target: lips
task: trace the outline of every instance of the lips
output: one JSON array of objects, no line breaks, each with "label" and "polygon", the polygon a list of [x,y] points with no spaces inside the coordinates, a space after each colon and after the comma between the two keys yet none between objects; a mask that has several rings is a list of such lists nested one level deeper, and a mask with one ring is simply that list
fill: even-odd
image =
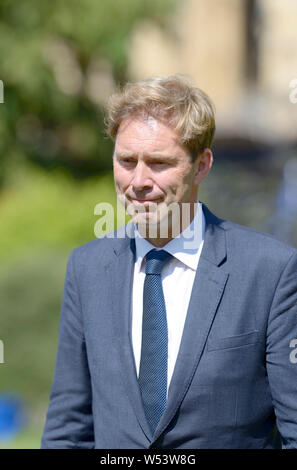
[{"label": "lips", "polygon": [[161,197],[153,198],[139,198],[126,195],[127,199],[131,202],[143,203],[147,202],[148,203],[156,203],[161,202]]},{"label": "lips", "polygon": [[156,203],[160,200],[158,199],[153,200],[151,199],[132,199],[132,202],[145,203],[145,202],[149,203],[153,203],[154,202]]}]

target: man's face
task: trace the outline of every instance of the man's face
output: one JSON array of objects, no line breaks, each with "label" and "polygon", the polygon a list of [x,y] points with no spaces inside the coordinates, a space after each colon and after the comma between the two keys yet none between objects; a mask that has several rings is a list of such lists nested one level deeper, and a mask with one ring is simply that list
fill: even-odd
[{"label": "man's face", "polygon": [[[123,120],[119,128],[116,139],[113,160],[114,176],[117,195],[126,208],[131,207],[128,211],[137,223],[146,223],[150,219],[154,219],[154,223],[159,222],[162,217],[162,210],[156,220],[156,207],[168,207],[171,203],[196,202],[198,185],[195,176],[198,162],[192,163],[191,158],[186,148],[182,145],[176,132],[158,120],[150,117],[148,119],[132,118]],[[138,212],[138,218],[134,215]]]}]

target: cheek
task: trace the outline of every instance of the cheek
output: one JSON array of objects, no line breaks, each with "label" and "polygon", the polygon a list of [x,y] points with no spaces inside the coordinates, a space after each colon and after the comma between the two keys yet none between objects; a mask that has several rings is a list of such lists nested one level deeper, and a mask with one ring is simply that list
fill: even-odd
[{"label": "cheek", "polygon": [[176,194],[179,185],[177,179],[171,177],[167,175],[166,177],[165,174],[162,178],[160,177],[155,179],[155,183],[157,187],[159,187],[162,191],[164,193],[168,195]]},{"label": "cheek", "polygon": [[114,164],[113,171],[114,176],[114,180],[116,187],[121,188],[128,184],[129,179],[128,177],[122,169],[116,164]]},{"label": "cheek", "polygon": [[191,184],[191,175],[185,175],[185,174],[181,172],[176,174],[172,177],[166,181],[166,183],[167,191],[172,193],[175,194],[181,194],[185,192]]}]

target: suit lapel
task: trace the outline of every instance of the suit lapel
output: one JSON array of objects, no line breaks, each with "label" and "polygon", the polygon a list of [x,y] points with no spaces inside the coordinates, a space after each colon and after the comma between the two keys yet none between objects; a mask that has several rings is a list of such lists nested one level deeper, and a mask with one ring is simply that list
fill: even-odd
[{"label": "suit lapel", "polygon": [[135,248],[135,239],[127,237],[115,244],[113,260],[106,267],[106,274],[109,278],[109,285],[114,286],[112,297],[112,310],[114,331],[119,358],[121,372],[126,391],[141,427],[146,436],[150,440],[156,440],[172,420],[184,397],[190,385],[200,360],[208,335],[229,275],[219,267],[226,257],[226,250],[225,231],[220,226],[221,222],[203,204],[203,210],[206,221],[206,226],[204,244],[195,278],[178,356],[169,389],[167,406],[153,437],[145,416],[140,392],[137,377],[130,333],[131,327],[131,303]]},{"label": "suit lapel", "polygon": [[228,274],[218,267],[226,257],[226,250],[225,233],[224,229],[220,228],[220,221],[203,205],[203,210],[206,221],[206,227],[204,243],[195,278],[178,356],[169,389],[167,406],[154,435],[154,440],[158,438],[173,418],[185,395],[189,387],[200,360],[207,338],[209,332],[227,281]]},{"label": "suit lapel", "polygon": [[115,342],[117,346],[121,372],[126,391],[141,427],[147,438],[151,441],[152,435],[145,416],[137,377],[131,338],[131,309],[132,287],[134,267],[135,243],[134,237],[130,239],[126,238],[114,248],[115,256],[111,263],[106,267],[106,273],[109,278],[109,285],[113,286],[112,299],[112,310]]}]

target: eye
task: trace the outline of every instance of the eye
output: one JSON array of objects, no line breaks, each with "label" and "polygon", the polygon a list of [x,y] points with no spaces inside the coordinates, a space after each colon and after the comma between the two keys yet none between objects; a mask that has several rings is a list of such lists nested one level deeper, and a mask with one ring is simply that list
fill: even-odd
[{"label": "eye", "polygon": [[167,163],[169,162],[161,161],[153,161],[151,164],[158,167],[163,167],[169,164]]},{"label": "eye", "polygon": [[128,157],[126,158],[121,158],[120,161],[121,164],[127,165],[131,166],[131,165],[135,164],[135,160]]}]

